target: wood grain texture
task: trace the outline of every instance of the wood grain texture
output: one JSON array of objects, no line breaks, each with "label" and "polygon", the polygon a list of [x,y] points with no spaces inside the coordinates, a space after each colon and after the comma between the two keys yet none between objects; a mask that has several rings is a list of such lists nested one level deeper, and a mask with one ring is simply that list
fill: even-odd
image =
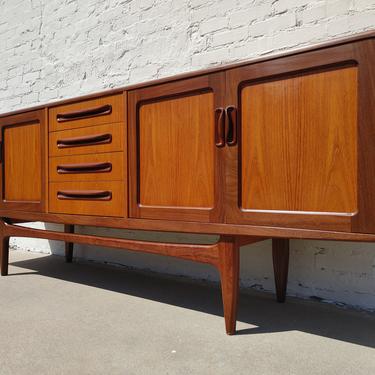
[{"label": "wood grain texture", "polygon": [[214,202],[214,117],[213,96],[212,92],[172,99],[142,105],[139,110],[139,137],[140,205],[145,206],[187,207],[213,208]]},{"label": "wood grain texture", "polygon": [[[357,134],[359,143],[364,142],[370,146],[372,137],[366,136],[366,129],[370,131],[370,119],[365,113],[369,114],[369,107],[365,103],[368,97],[375,97],[369,89],[371,85],[371,76],[367,75],[367,79],[361,79],[371,68],[369,53],[374,42],[369,40],[351,44],[343,44],[325,49],[317,49],[298,54],[293,54],[279,59],[260,62],[243,66],[226,72],[226,80],[227,94],[230,102],[238,107],[241,115],[241,89],[252,84],[275,80],[281,80],[287,78],[356,66],[358,70],[358,109]],[[366,206],[361,186],[370,185],[374,181],[370,157],[366,164],[358,160],[358,177],[359,181],[357,203],[358,211],[354,214],[326,212],[268,210],[247,210],[241,209],[241,176],[242,166],[237,154],[241,152],[241,142],[238,147],[229,148],[227,153],[226,178],[226,201],[225,210],[227,214],[227,222],[242,224],[311,229],[348,232],[352,230],[353,223],[358,223],[360,218],[366,218],[360,222],[366,221],[368,229],[372,222],[370,213],[373,200],[368,200]],[[372,232],[361,230],[356,225],[356,232]],[[358,148],[359,159],[362,155],[361,149]],[[243,126],[239,126],[240,138]]]},{"label": "wood grain texture", "polygon": [[3,157],[1,169],[2,181],[0,185],[1,195],[0,207],[10,209],[29,211],[44,211],[45,207],[46,187],[45,183],[46,179],[46,171],[45,166],[46,154],[45,141],[46,137],[45,114],[44,110],[28,112],[0,119],[1,135]]},{"label": "wood grain texture", "polygon": [[[49,158],[49,180],[52,182],[77,181],[120,181],[124,180],[124,173],[125,169],[124,164],[124,157],[123,152],[115,152],[113,153],[106,153],[82,155],[78,155],[58,157],[53,157]],[[106,172],[94,173],[86,173],[82,172],[76,173],[59,174],[58,171],[59,167],[64,166],[79,166],[83,164],[91,164],[94,163],[111,163],[111,170]]]},{"label": "wood grain texture", "polygon": [[278,302],[285,302],[287,285],[288,278],[289,258],[289,239],[274,238],[272,241],[272,251],[273,261],[274,275],[276,294]]},{"label": "wood grain texture", "polygon": [[242,90],[242,204],[243,209],[295,211],[354,213],[357,209],[357,67],[351,67],[250,85]]},{"label": "wood grain texture", "polygon": [[[112,124],[107,124],[70,130],[66,130],[58,132],[53,132],[49,134],[49,156],[66,156],[82,154],[95,154],[99,153],[120,151],[124,150],[125,136],[125,127],[123,123],[114,123]],[[79,137],[104,135],[102,134],[110,134],[112,138],[111,142],[109,143],[94,145],[86,145],[63,148],[58,148],[58,141]]]},{"label": "wood grain texture", "polygon": [[[105,182],[51,182],[49,185],[49,209],[51,213],[61,213],[77,215],[89,215],[112,216],[123,217],[126,211],[126,204],[124,190],[124,183],[121,181],[107,181]],[[99,200],[71,199],[67,200],[58,198],[58,191],[71,191],[97,191],[102,190],[111,192],[112,196],[110,200]]]},{"label": "wood grain texture", "polygon": [[[96,98],[88,100],[80,100],[74,103],[51,107],[49,110],[49,130],[50,132],[84,127],[110,123],[121,122],[125,120],[124,102],[122,93],[110,96],[100,96]],[[57,122],[57,114],[66,114],[89,109],[98,108],[107,105],[112,105],[112,110],[110,114],[94,116],[95,115],[80,119],[63,122]]]},{"label": "wood grain texture", "polygon": [[223,205],[224,191],[224,149],[215,147],[214,116],[215,108],[222,107],[225,90],[224,74],[216,74],[156,86],[128,93],[129,199],[129,217],[197,221],[224,221]]},{"label": "wood grain texture", "polygon": [[16,126],[5,127],[4,132],[4,199],[10,201],[35,201],[37,202],[41,200],[41,170],[42,166],[41,157],[41,144],[40,123],[31,122]]}]

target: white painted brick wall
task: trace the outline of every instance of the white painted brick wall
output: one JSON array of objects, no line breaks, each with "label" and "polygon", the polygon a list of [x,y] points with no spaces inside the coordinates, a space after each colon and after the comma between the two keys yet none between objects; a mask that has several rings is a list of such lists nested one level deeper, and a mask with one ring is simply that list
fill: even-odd
[{"label": "white painted brick wall", "polygon": [[[162,77],[312,44],[339,36],[351,34],[375,27],[375,0],[140,0],[0,0],[0,108],[1,112],[124,85]],[[306,297],[315,296],[375,310],[375,245],[348,243],[308,241],[292,241],[291,265],[289,294]],[[203,278],[217,279],[216,273],[205,266],[159,257],[112,250],[108,252],[80,245],[78,253],[81,257]],[[266,242],[242,250],[241,280],[243,285],[269,291],[273,289],[270,243]],[[40,240],[12,240],[13,245],[37,251],[62,253],[62,244]],[[173,234],[170,239],[190,240],[197,237]],[[161,238],[160,234],[146,233],[141,238]],[[123,235],[134,237],[134,232],[124,230]],[[110,233],[108,229],[99,229],[96,233]]]}]

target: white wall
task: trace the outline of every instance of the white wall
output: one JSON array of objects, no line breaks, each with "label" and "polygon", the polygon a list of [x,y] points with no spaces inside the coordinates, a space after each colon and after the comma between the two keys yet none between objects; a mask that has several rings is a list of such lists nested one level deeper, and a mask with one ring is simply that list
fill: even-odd
[{"label": "white wall", "polygon": [[[103,0],[0,0],[0,108],[1,112],[93,92],[100,90],[167,76],[229,62],[312,44],[333,38],[375,28],[375,0],[271,0]],[[375,310],[375,245],[350,243],[307,241],[292,241],[289,294],[306,297],[313,296]],[[80,246],[77,253],[82,257],[164,272],[181,274],[213,280],[217,278],[216,273],[208,267],[167,258],[111,250],[106,252],[96,248]],[[273,291],[270,242],[263,243],[242,249],[241,281],[243,286]],[[62,245],[42,240],[18,239],[11,241],[14,246],[39,251],[62,253]],[[162,238],[162,234],[148,233],[140,236],[131,231],[122,231],[120,235],[141,238]],[[171,240],[194,240],[198,236],[170,235]],[[95,232],[119,235],[117,231],[103,229]]]}]

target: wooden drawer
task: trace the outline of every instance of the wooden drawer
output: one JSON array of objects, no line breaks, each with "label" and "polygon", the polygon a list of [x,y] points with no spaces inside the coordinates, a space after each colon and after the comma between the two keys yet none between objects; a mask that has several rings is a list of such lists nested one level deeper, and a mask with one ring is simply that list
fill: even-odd
[{"label": "wooden drawer", "polygon": [[109,181],[107,182],[51,182],[49,185],[49,211],[52,213],[60,213],[81,215],[120,216],[124,216],[125,210],[124,182],[120,181]]},{"label": "wooden drawer", "polygon": [[86,100],[70,104],[49,108],[49,132],[57,131],[108,123],[121,122],[125,121],[124,106],[124,98],[122,94],[109,96]]},{"label": "wooden drawer", "polygon": [[121,151],[124,149],[125,126],[124,123],[115,123],[113,124],[108,124],[76,129],[62,131],[60,132],[53,132],[49,134],[49,156],[67,156],[77,154],[85,154]]},{"label": "wooden drawer", "polygon": [[114,153],[93,154],[83,155],[79,155],[59,157],[53,157],[49,159],[49,180],[52,182],[75,181],[96,181],[123,180],[124,174],[124,156],[123,152],[116,152]]}]

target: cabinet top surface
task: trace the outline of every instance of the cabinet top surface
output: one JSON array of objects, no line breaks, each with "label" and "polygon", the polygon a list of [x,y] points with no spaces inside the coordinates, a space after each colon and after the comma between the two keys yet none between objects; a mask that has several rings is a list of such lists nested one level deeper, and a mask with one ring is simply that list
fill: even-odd
[{"label": "cabinet top surface", "polygon": [[337,38],[310,46],[307,46],[273,54],[228,64],[224,64],[205,69],[198,70],[154,80],[129,85],[121,86],[117,88],[105,90],[85,95],[67,99],[63,99],[26,108],[0,114],[0,118],[20,113],[32,111],[45,108],[53,107],[58,105],[72,103],[78,101],[102,96],[106,96],[116,94],[120,94],[125,91],[133,90],[138,88],[152,86],[163,83],[200,76],[208,74],[227,70],[257,63],[275,60],[280,58],[318,50],[364,40],[375,38],[375,29],[350,36]]}]

